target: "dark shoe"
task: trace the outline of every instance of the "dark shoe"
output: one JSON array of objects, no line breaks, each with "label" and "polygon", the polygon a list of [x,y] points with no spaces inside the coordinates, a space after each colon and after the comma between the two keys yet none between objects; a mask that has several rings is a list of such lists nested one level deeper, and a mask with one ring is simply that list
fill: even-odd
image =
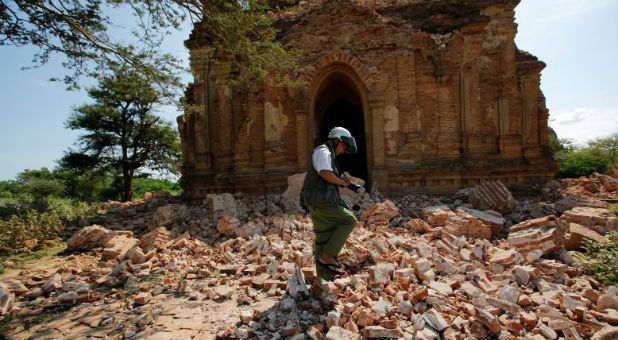
[{"label": "dark shoe", "polygon": [[318,259],[317,262],[317,264],[323,267],[332,273],[336,275],[343,275],[346,273],[345,272],[340,270],[339,268],[340,268],[338,264],[327,263],[323,262]]},{"label": "dark shoe", "polygon": [[336,274],[326,267],[319,264],[316,264],[316,280],[333,281],[335,278],[341,276]]}]

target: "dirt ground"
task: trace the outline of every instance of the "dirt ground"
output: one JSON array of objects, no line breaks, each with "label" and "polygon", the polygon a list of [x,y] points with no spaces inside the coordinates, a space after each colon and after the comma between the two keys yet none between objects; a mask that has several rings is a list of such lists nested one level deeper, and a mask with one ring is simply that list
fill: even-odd
[{"label": "dirt ground", "polygon": [[[10,321],[5,321],[0,334],[1,338],[18,340],[26,339],[122,339],[138,332],[140,320],[146,315],[152,318],[147,331],[139,333],[134,339],[179,339],[215,339],[217,333],[227,328],[229,324],[239,320],[240,311],[248,309],[260,311],[266,311],[281,300],[281,296],[267,296],[266,292],[258,292],[252,305],[239,305],[236,299],[241,289],[236,282],[227,279],[223,273],[219,278],[204,279],[204,285],[208,287],[227,286],[235,291],[231,297],[223,299],[210,299],[195,301],[174,291],[166,291],[154,296],[148,304],[141,306],[131,303],[131,296],[141,291],[149,290],[159,282],[166,281],[179,281],[173,277],[163,277],[149,278],[127,289],[95,290],[93,291],[107,296],[101,300],[74,305],[49,305],[33,306],[20,315],[12,317]],[[99,263],[99,258],[87,254],[69,255],[60,253],[32,262],[19,265],[5,271],[0,277],[3,281],[15,279],[22,275],[36,272],[44,275],[53,273],[64,267],[76,272]]]}]

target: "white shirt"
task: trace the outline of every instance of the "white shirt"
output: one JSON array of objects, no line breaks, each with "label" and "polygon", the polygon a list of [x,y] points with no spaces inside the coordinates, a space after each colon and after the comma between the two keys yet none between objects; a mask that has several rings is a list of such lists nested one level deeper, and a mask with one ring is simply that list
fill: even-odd
[{"label": "white shirt", "polygon": [[312,156],[312,162],[315,169],[318,173],[322,170],[334,171],[331,165],[331,155],[328,149],[329,148],[319,147],[313,151]]}]

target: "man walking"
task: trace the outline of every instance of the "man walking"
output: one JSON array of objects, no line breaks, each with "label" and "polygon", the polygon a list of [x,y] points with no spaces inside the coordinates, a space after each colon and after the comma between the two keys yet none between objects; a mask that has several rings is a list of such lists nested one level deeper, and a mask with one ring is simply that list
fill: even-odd
[{"label": "man walking", "polygon": [[311,214],[315,236],[314,249],[314,256],[317,276],[330,281],[337,275],[345,274],[337,260],[339,253],[357,222],[355,216],[340,196],[339,186],[347,187],[355,191],[359,189],[357,185],[352,183],[340,170],[337,163],[336,156],[344,153],[357,153],[357,148],[355,140],[347,129],[340,127],[335,127],[329,132],[328,139],[325,143],[315,148],[312,154],[312,162],[308,165],[306,177],[301,191],[300,200],[301,205],[307,208]]}]

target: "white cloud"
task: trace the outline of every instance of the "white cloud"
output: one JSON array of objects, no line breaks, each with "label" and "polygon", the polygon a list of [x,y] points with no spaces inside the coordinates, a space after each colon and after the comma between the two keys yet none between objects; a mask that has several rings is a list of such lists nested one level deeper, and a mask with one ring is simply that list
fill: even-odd
[{"label": "white cloud", "polygon": [[569,111],[561,112],[550,112],[550,120],[549,124],[556,132],[559,138],[567,138],[572,140],[579,145],[593,139],[607,136],[614,133],[618,133],[618,107],[604,109],[586,108],[576,108]]},{"label": "white cloud", "polygon": [[567,112],[559,112],[555,114],[552,114],[552,121],[557,125],[568,125],[582,122],[593,115],[596,109],[586,108],[577,108]]}]

